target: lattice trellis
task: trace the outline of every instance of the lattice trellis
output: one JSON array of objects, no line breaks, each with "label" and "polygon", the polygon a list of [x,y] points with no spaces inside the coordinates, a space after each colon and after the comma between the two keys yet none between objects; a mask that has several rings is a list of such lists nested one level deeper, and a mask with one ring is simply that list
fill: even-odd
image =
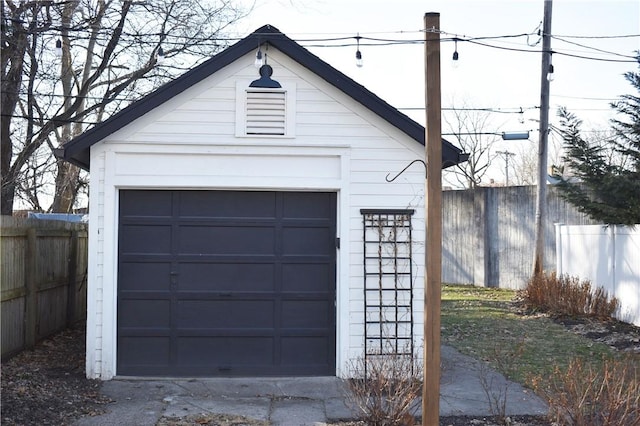
[{"label": "lattice trellis", "polygon": [[364,266],[365,358],[369,356],[390,354],[397,355],[410,355],[414,354],[413,327],[413,282],[411,218],[414,210],[364,210],[360,212],[363,216]]}]

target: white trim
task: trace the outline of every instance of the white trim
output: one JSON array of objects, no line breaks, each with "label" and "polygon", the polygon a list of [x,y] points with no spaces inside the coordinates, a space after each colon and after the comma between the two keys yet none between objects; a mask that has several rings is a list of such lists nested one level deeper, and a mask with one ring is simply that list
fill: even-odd
[{"label": "white trim", "polygon": [[[98,349],[98,342],[96,334],[98,325],[97,310],[98,312],[98,303],[104,303],[97,298],[98,290],[98,284],[99,236],[101,229],[99,224],[100,210],[99,206],[100,196],[100,192],[97,183],[89,193],[89,203],[90,207],[89,214],[88,245],[87,295],[86,341],[86,354],[85,367],[87,377],[93,379],[100,378],[100,373],[97,369],[97,362],[99,362],[97,355]],[[95,170],[93,177],[96,183],[103,177],[97,174],[101,170],[99,166]],[[97,166],[97,158],[93,158],[93,165]]]},{"label": "white trim", "polygon": [[[102,352],[101,375],[102,379],[112,379],[116,371],[117,337],[117,280],[118,264],[117,259],[118,237],[118,191],[114,184],[116,155],[113,151],[106,151],[105,156],[104,210],[104,225],[103,229],[104,247],[104,263],[105,267],[103,271],[102,282],[103,293],[102,298],[103,309],[102,316]],[[112,265],[112,268],[107,268],[107,265]]]},{"label": "white trim", "polygon": [[350,256],[351,252],[350,235],[350,213],[351,209],[350,182],[350,153],[345,153],[341,158],[341,171],[342,179],[341,190],[338,194],[336,232],[340,239],[340,248],[337,252],[336,261],[336,376],[346,378],[348,370],[350,335],[350,309],[351,305],[350,296]]},{"label": "white trim", "polygon": [[313,157],[338,158],[340,166],[340,176],[336,179],[318,179],[315,183],[310,180],[300,182],[289,179],[269,180],[252,178],[232,184],[216,185],[214,180],[203,179],[194,185],[193,179],[183,181],[173,178],[165,179],[149,176],[141,176],[133,180],[129,177],[116,175],[116,162],[121,159],[122,152],[107,151],[105,155],[104,214],[104,264],[113,266],[104,270],[102,280],[102,337],[101,341],[102,359],[100,373],[92,375],[108,381],[116,375],[117,361],[117,287],[118,266],[117,261],[118,233],[119,191],[125,189],[146,189],[173,190],[177,189],[232,190],[305,191],[321,191],[336,192],[336,234],[341,238],[341,248],[336,250],[336,375],[345,375],[349,349],[349,320],[350,316],[349,279],[350,251],[349,237],[350,223],[350,154],[348,149],[321,149],[315,148]]}]

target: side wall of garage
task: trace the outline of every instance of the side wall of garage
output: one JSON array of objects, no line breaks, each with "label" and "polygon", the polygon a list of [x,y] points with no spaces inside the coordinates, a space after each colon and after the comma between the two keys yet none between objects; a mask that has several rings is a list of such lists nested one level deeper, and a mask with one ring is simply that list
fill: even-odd
[{"label": "side wall of garage", "polygon": [[[349,359],[362,355],[364,334],[363,259],[363,224],[360,209],[415,209],[413,220],[413,253],[415,300],[422,300],[424,245],[424,171],[419,164],[414,166],[393,183],[387,183],[384,178],[388,173],[395,174],[413,160],[423,156],[423,147],[352,99],[274,49],[268,56],[274,71],[273,78],[295,89],[295,137],[237,137],[235,129],[236,90],[239,84],[247,84],[257,76],[251,55],[241,59],[179,95],[92,147],[91,154],[90,229],[87,341],[87,372],[89,377],[111,379],[116,373],[117,339],[118,216],[120,192],[124,190],[153,189],[164,190],[336,192],[337,200],[336,234],[340,241],[336,263],[336,374],[344,376]],[[421,345],[421,311],[415,310],[414,317],[417,346]]]}]

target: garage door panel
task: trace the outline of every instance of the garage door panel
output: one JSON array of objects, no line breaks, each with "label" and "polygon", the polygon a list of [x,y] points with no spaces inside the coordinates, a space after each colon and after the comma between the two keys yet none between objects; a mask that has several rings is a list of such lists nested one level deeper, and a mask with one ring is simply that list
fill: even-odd
[{"label": "garage door panel", "polygon": [[126,225],[121,225],[119,248],[121,255],[141,253],[148,254],[167,254],[171,253],[171,225]]},{"label": "garage door panel", "polygon": [[244,291],[248,292],[263,291],[274,291],[275,285],[275,268],[273,264],[263,263],[181,263],[179,277],[180,291]]},{"label": "garage door panel", "polygon": [[122,328],[133,327],[170,327],[170,315],[171,304],[170,300],[147,300],[125,299],[120,301],[119,306],[120,318],[119,323]]},{"label": "garage door panel", "polygon": [[187,218],[231,218],[235,219],[240,218],[276,218],[276,201],[275,193],[269,192],[236,192],[186,191],[180,193],[180,216]]},{"label": "garage door panel", "polygon": [[275,229],[271,227],[243,227],[207,226],[187,226],[179,228],[178,249],[180,253],[193,254],[258,255],[272,254],[275,246]]},{"label": "garage door panel", "polygon": [[281,342],[281,361],[283,364],[298,365],[312,365],[321,366],[326,365],[333,356],[332,348],[326,346],[326,340],[321,336],[315,337],[311,336],[305,337],[282,337]]},{"label": "garage door panel", "polygon": [[330,326],[328,314],[329,310],[329,303],[326,299],[313,301],[305,300],[286,300],[282,302],[282,322],[287,326],[284,328],[318,328],[325,329]]},{"label": "garage door panel", "polygon": [[300,218],[304,219],[315,218],[319,218],[324,219],[333,217],[335,214],[335,199],[334,194],[322,193],[283,193],[283,219],[294,218]]},{"label": "garage door panel", "polygon": [[163,217],[167,218],[172,216],[172,201],[173,193],[169,191],[154,191],[136,190],[134,191],[121,191],[120,198],[120,214],[122,218],[129,217]]},{"label": "garage door panel", "polygon": [[205,328],[241,329],[248,328],[263,328],[274,329],[273,309],[274,302],[269,300],[262,301],[242,300],[224,300],[220,301],[204,300],[195,300],[193,301],[184,301],[177,303],[176,322],[176,327]]},{"label": "garage door panel", "polygon": [[[118,340],[118,358],[126,360],[126,365],[135,366],[154,366],[158,367],[169,364],[170,348],[170,337],[150,337],[136,336],[134,337],[120,337]],[[118,373],[121,374],[120,370]]]},{"label": "garage door panel", "polygon": [[234,366],[251,365],[269,365],[274,363],[273,355],[274,339],[270,337],[244,337],[240,338],[224,337],[179,337],[177,341],[177,349],[178,364],[195,366],[200,365],[227,368]]},{"label": "garage door panel", "polygon": [[327,291],[327,282],[331,282],[332,278],[330,271],[332,270],[328,263],[297,263],[293,264],[282,264],[282,291],[308,292]]},{"label": "garage door panel", "polygon": [[119,281],[118,283],[120,291],[134,291],[143,292],[147,291],[151,292],[166,291],[170,291],[170,278],[171,264],[165,263],[121,262],[119,270]]},{"label": "garage door panel", "polygon": [[330,244],[335,237],[328,227],[319,228],[287,227],[282,230],[282,237],[283,255],[329,255],[336,249]]}]

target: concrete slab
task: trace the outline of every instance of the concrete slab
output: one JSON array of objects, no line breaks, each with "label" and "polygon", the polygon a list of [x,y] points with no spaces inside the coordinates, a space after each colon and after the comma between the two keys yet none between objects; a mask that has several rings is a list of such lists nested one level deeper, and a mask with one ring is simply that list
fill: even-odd
[{"label": "concrete slab", "polygon": [[164,411],[163,415],[169,417],[182,417],[195,414],[227,414],[248,417],[257,420],[265,421],[269,420],[271,408],[271,399],[266,397],[258,398],[210,398],[202,399],[187,397],[178,397],[169,401]]},{"label": "concrete slab", "polygon": [[[181,417],[194,414],[224,414],[239,415],[270,422],[274,425],[320,425],[333,421],[355,419],[358,413],[350,409],[345,403],[345,381],[335,377],[299,377],[295,378],[227,378],[205,379],[117,379],[103,383],[102,392],[115,401],[107,407],[107,413],[101,416],[81,419],[74,424],[81,426],[132,425],[155,425],[163,415]],[[453,348],[442,346],[440,415],[488,416],[492,414],[491,400],[502,401],[506,392],[506,411],[508,415],[538,415],[547,413],[547,405],[532,392],[515,383],[507,381],[503,376],[485,367],[483,363],[461,354]],[[420,415],[421,401],[416,400],[416,412]],[[489,398],[484,389],[487,385],[489,390]]]},{"label": "concrete slab", "polygon": [[272,402],[272,411],[270,420],[273,426],[290,426],[295,425],[306,426],[315,425],[319,423],[325,423],[327,419],[324,402],[320,400],[301,399],[297,398],[293,399],[286,398],[284,399],[277,399]]}]

